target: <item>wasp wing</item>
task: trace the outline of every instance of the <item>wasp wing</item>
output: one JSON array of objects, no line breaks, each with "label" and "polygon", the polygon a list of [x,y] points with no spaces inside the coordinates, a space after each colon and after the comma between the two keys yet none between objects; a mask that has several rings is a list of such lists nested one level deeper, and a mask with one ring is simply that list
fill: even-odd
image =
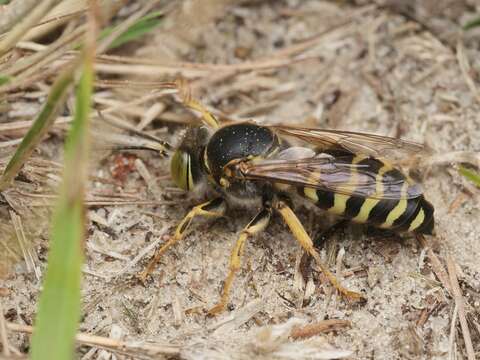
[{"label": "wasp wing", "polygon": [[335,148],[342,148],[353,153],[360,153],[377,157],[385,157],[396,158],[400,155],[416,155],[426,150],[422,144],[411,141],[390,137],[373,134],[357,132],[337,130],[305,128],[279,125],[270,127],[281,135],[293,137],[302,140],[307,143],[318,147],[322,149]]},{"label": "wasp wing", "polygon": [[[244,163],[237,169],[243,179],[258,180],[263,180],[275,183],[280,183],[311,188],[348,195],[365,197],[375,199],[394,199],[394,200],[415,198],[422,194],[421,187],[405,176],[398,170],[376,159],[369,157],[364,157],[360,163],[352,163],[352,155],[338,156],[332,156],[328,154],[318,154],[307,158],[289,159],[291,158],[269,159]],[[387,166],[380,172],[383,165]]]}]

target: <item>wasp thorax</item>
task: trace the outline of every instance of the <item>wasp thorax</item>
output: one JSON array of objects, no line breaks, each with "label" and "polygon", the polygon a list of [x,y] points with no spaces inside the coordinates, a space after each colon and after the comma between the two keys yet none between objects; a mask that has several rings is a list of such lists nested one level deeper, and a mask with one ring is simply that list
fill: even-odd
[{"label": "wasp thorax", "polygon": [[221,180],[219,179],[235,175],[236,166],[243,161],[250,161],[258,157],[262,158],[267,156],[278,146],[278,140],[275,134],[268,128],[252,123],[240,123],[226,126],[216,131],[208,143],[206,150],[206,162],[211,174],[218,184]]}]

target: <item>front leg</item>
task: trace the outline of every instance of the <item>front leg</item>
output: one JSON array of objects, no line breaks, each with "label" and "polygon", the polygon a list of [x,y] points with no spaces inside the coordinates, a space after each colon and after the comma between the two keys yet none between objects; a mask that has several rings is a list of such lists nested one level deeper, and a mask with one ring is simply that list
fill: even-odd
[{"label": "front leg", "polygon": [[136,276],[141,280],[139,281],[145,282],[146,278],[153,272],[162,255],[171,247],[182,239],[183,239],[186,232],[194,218],[199,216],[206,217],[220,217],[224,215],[226,210],[226,201],[222,198],[216,198],[212,200],[196,206],[189,211],[189,212],[179,224],[176,228],[175,234],[158,250],[149,262],[146,268]]},{"label": "front leg", "polygon": [[229,271],[224,284],[220,301],[212,308],[207,312],[211,315],[215,315],[224,311],[229,298],[229,293],[237,271],[241,268],[241,256],[243,255],[245,243],[248,239],[264,230],[267,226],[271,217],[271,208],[263,208],[255,217],[241,232],[237,241],[231,253]]}]

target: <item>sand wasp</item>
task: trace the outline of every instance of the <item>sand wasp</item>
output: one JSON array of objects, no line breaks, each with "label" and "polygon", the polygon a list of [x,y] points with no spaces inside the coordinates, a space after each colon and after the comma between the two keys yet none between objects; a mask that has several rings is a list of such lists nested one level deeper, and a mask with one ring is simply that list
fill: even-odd
[{"label": "sand wasp", "polygon": [[279,214],[303,249],[314,259],[317,265],[340,294],[351,300],[363,299],[361,295],[343,287],[322,261],[310,237],[292,209],[293,204],[304,201],[309,202],[328,212],[355,222],[370,224],[376,227],[401,232],[409,232],[417,234],[431,234],[434,224],[432,205],[424,198],[421,187],[382,156],[391,150],[417,154],[422,148],[421,144],[384,136],[346,131],[328,130],[283,126],[264,126],[251,121],[220,125],[216,118],[196,100],[186,99],[186,105],[201,112],[204,125],[189,128],[183,140],[171,158],[171,175],[178,187],[184,190],[207,193],[213,196],[212,200],[196,206],[187,214],[177,227],[174,234],[157,252],[139,278],[144,281],[164,253],[182,239],[195,217],[222,217],[228,206],[256,207],[259,211],[240,233],[231,253],[229,271],[225,281],[220,301],[208,313],[215,314],[222,312],[227,304],[234,277],[241,265],[241,257],[247,240],[265,229],[274,213]]}]

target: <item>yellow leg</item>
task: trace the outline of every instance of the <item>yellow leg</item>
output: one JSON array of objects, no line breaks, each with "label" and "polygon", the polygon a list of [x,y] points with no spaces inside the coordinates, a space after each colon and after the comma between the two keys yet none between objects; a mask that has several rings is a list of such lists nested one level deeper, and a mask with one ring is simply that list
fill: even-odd
[{"label": "yellow leg", "polygon": [[317,265],[335,288],[345,297],[350,300],[358,301],[359,300],[363,300],[363,296],[356,292],[351,291],[343,287],[335,276],[329,271],[327,266],[322,261],[319,254],[315,249],[312,241],[300,221],[290,207],[283,201],[276,202],[274,207],[280,214],[294,236],[307,253],[315,259]]},{"label": "yellow leg", "polygon": [[216,130],[220,126],[218,121],[213,114],[212,114],[197,100],[192,97],[190,91],[188,84],[185,80],[177,80],[176,83],[178,89],[184,105],[192,109],[200,112],[202,116],[203,122],[208,126]]},{"label": "yellow leg", "polygon": [[245,244],[248,239],[254,235],[264,230],[268,225],[271,215],[271,209],[262,209],[255,217],[242,231],[232,251],[230,261],[229,272],[225,281],[220,301],[212,308],[207,312],[211,315],[215,315],[223,312],[228,302],[230,290],[236,273],[241,268],[241,257],[243,254]]},{"label": "yellow leg", "polygon": [[225,201],[221,198],[217,198],[194,207],[184,218],[179,224],[176,229],[174,236],[169,239],[155,254],[149,262],[146,268],[136,276],[143,282],[145,282],[146,278],[153,272],[162,255],[171,247],[183,238],[193,219],[198,216],[207,217],[219,217],[223,216],[226,210],[226,206]]}]

